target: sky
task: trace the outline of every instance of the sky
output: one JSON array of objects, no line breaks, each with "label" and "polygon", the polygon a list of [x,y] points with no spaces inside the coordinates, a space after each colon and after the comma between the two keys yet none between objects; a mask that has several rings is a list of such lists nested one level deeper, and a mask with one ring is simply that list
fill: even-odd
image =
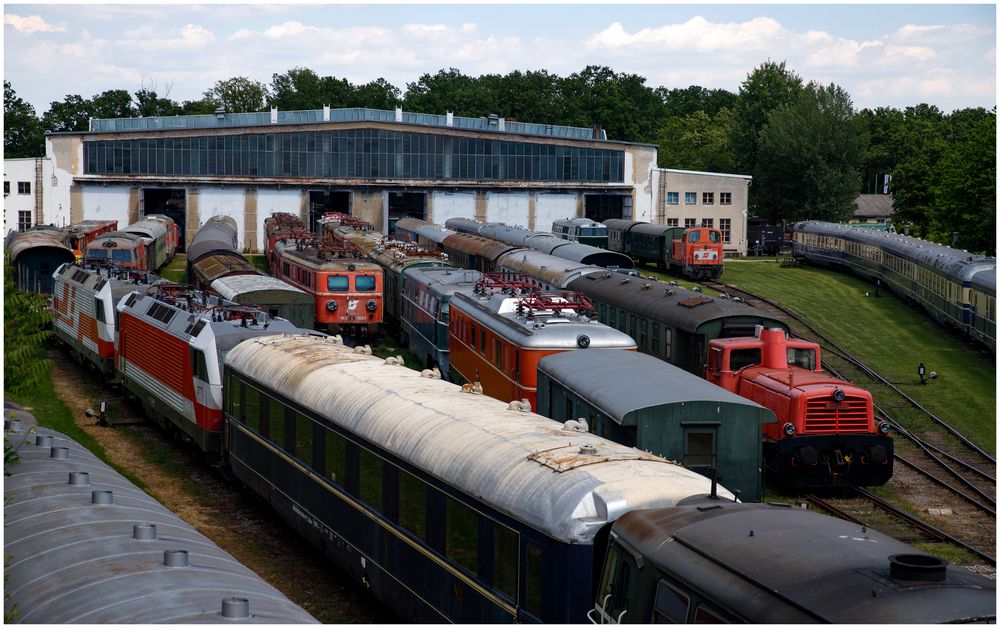
[{"label": "sky", "polygon": [[593,64],[643,76],[650,87],[684,88],[693,85],[737,91],[747,75],[766,60],[783,61],[804,80],[839,84],[851,94],[856,109],[931,103],[946,112],[967,107],[993,108],[996,104],[996,6],[992,4],[547,4],[169,4],[6,4],[4,8],[4,78],[40,115],[71,93],[87,98],[110,89],[138,90],[148,86],[176,101],[196,100],[217,81],[242,75],[269,85],[273,76],[299,66],[359,84],[381,77],[403,90],[423,74],[453,67],[468,75],[544,69],[564,77]]}]

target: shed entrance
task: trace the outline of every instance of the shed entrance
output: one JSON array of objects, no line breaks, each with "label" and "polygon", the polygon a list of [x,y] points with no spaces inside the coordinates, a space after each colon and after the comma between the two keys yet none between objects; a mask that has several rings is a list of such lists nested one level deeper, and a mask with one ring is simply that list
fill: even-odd
[{"label": "shed entrance", "polygon": [[388,192],[387,221],[387,233],[394,233],[395,224],[399,219],[409,217],[426,220],[427,192]]},{"label": "shed entrance", "polygon": [[182,188],[142,188],[140,192],[140,220],[144,217],[151,214],[162,214],[174,220],[178,229],[178,238],[177,253],[183,252],[186,248],[186,227],[187,223],[186,206],[186,191]]},{"label": "shed entrance", "polygon": [[613,193],[600,193],[598,194],[584,194],[584,203],[585,217],[595,221],[601,222],[608,219],[632,219],[632,197],[629,195]]},{"label": "shed entrance", "polygon": [[309,231],[317,232],[317,222],[325,213],[336,212],[351,215],[352,193],[347,190],[309,190]]}]

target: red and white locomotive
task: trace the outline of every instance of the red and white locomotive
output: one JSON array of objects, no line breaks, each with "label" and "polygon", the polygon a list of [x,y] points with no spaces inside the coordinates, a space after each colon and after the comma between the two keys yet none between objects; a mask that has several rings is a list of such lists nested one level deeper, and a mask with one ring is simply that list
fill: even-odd
[{"label": "red and white locomotive", "polygon": [[872,396],[868,391],[822,372],[820,346],[804,340],[787,338],[781,329],[764,329],[758,326],[755,336],[710,340],[706,378],[717,385],[758,403],[774,412],[778,422],[763,425],[765,462],[785,485],[799,487],[852,486],[873,486],[886,484],[893,472],[893,444],[888,423],[874,421]]}]

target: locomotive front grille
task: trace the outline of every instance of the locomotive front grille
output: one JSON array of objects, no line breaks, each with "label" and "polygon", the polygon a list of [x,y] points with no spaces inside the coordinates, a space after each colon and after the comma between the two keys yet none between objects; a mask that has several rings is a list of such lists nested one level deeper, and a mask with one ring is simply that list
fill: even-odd
[{"label": "locomotive front grille", "polygon": [[818,432],[866,433],[870,431],[869,426],[869,415],[867,405],[864,399],[859,397],[849,397],[838,403],[828,398],[809,399],[806,408],[805,433]]}]

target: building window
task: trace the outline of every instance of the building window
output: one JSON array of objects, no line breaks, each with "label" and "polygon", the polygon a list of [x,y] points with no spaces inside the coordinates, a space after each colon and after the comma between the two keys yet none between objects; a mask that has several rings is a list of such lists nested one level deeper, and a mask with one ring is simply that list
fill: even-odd
[{"label": "building window", "polygon": [[702,195],[702,204],[709,205],[714,204],[714,192],[704,192]]},{"label": "building window", "polygon": [[697,193],[693,192],[685,192],[685,205],[692,205],[696,204],[697,200]]},{"label": "building window", "polygon": [[668,205],[675,205],[679,204],[679,192],[667,192],[667,201],[666,201]]},{"label": "building window", "polygon": [[3,190],[4,196],[9,195],[10,191],[10,182],[8,181],[4,181],[4,185]]},{"label": "building window", "polygon": [[31,210],[26,211],[18,211],[18,231],[24,231],[31,227]]},{"label": "building window", "polygon": [[731,197],[731,193],[727,192],[720,192],[720,205],[731,205],[732,202]]},{"label": "building window", "polygon": [[714,219],[710,218],[704,218],[703,217],[701,226],[705,228],[713,228],[714,226]]},{"label": "building window", "polygon": [[31,194],[31,184],[32,183],[28,182],[18,181],[18,194]]},{"label": "building window", "polygon": [[697,223],[695,218],[685,218],[685,222],[684,226],[686,228],[684,229],[695,228]]},{"label": "building window", "polygon": [[670,227],[675,227],[679,226],[679,219],[677,218],[668,218],[667,221],[667,226]]},{"label": "building window", "polygon": [[724,243],[729,243],[731,240],[731,219],[726,218],[722,218],[720,221],[720,229],[722,233],[722,238]]}]

